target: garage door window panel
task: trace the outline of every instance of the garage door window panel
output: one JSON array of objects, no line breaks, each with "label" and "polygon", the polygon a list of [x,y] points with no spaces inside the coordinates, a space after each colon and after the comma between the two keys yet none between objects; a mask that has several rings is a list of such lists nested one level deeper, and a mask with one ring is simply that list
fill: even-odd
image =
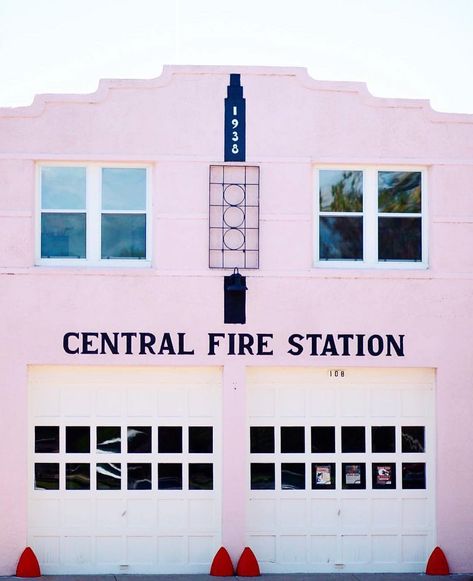
[{"label": "garage door window panel", "polygon": [[86,463],[66,463],[66,468],[65,472],[66,476],[66,490],[90,490],[90,464]]},{"label": "garage door window panel", "polygon": [[158,453],[182,453],[183,448],[182,445],[182,427],[178,426],[160,426],[158,429]]},{"label": "garage door window panel", "polygon": [[96,432],[97,452],[102,453],[121,453],[121,427],[117,426],[98,426]]},{"label": "garage door window panel", "polygon": [[304,426],[290,426],[286,427],[282,426],[280,431],[281,437],[281,453],[305,453],[305,431]]},{"label": "garage door window panel", "polygon": [[335,426],[313,426],[311,429],[311,449],[312,453],[335,453]]},{"label": "garage door window panel", "polygon": [[189,490],[213,490],[214,483],[213,482],[213,464],[209,463],[189,463],[188,471],[189,481]]},{"label": "garage door window panel", "polygon": [[152,467],[151,463],[128,463],[127,468],[127,486],[128,490],[150,490],[152,487]]},{"label": "garage door window panel", "polygon": [[210,426],[191,426],[188,431],[189,453],[196,453],[198,454],[213,453],[213,428]]},{"label": "garage door window panel", "polygon": [[250,429],[250,453],[275,453],[275,446],[274,427],[270,426],[252,426]]},{"label": "garage door window panel", "polygon": [[182,490],[183,484],[182,464],[178,463],[158,463],[158,489],[163,490]]},{"label": "garage door window panel", "polygon": [[90,453],[90,426],[66,426],[66,453]]},{"label": "garage door window panel", "polygon": [[60,443],[59,426],[35,426],[35,453],[59,453]]},{"label": "garage door window panel", "polygon": [[252,490],[275,490],[275,463],[251,463],[250,468],[250,479],[251,481],[250,485]]},{"label": "garage door window panel", "polygon": [[35,490],[59,490],[60,485],[59,476],[60,472],[59,467],[59,463],[35,463],[34,468],[34,486]]},{"label": "garage door window panel", "polygon": [[121,463],[101,463],[96,465],[96,474],[97,490],[121,490]]},{"label": "garage door window panel", "polygon": [[127,428],[127,449],[128,453],[151,453],[152,445],[152,428],[149,426],[132,426]]}]

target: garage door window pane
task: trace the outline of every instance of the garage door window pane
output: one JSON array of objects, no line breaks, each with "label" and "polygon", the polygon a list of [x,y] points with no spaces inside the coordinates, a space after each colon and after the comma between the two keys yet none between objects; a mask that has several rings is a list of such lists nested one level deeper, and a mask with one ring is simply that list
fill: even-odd
[{"label": "garage door window pane", "polygon": [[121,464],[103,463],[105,464],[97,464],[96,470],[97,484],[97,490],[121,490]]},{"label": "garage door window pane", "polygon": [[426,468],[425,463],[402,463],[402,489],[426,489]]},{"label": "garage door window pane", "polygon": [[335,428],[332,426],[316,426],[311,428],[311,449],[312,453],[335,453]]},{"label": "garage door window pane", "polygon": [[90,464],[80,463],[66,463],[66,489],[71,490],[90,490]]},{"label": "garage door window pane", "polygon": [[190,463],[189,466],[189,490],[213,490],[213,465],[204,463]]},{"label": "garage door window pane", "polygon": [[158,489],[169,490],[182,490],[182,464],[178,463],[159,463],[158,466]]},{"label": "garage door window pane", "polygon": [[335,467],[335,463],[331,463],[317,464],[313,463],[312,466],[312,489],[335,489],[336,480]]},{"label": "garage door window pane", "polygon": [[66,429],[66,453],[90,453],[90,426],[68,426]]},{"label": "garage door window pane", "polygon": [[34,486],[35,490],[59,490],[59,463],[35,463],[34,467],[35,471],[35,482]]},{"label": "garage door window pane", "polygon": [[366,468],[364,463],[342,463],[342,489],[366,489]]},{"label": "garage door window pane", "polygon": [[59,453],[59,426],[35,426],[35,453]]},{"label": "garage door window pane", "polygon": [[129,463],[127,466],[127,486],[128,490],[148,490],[152,488],[151,467],[151,463]]},{"label": "garage door window pane", "polygon": [[170,426],[162,427],[162,426],[158,428],[158,453],[182,453],[182,427],[178,426]]},{"label": "garage door window pane", "polygon": [[250,449],[251,453],[274,453],[275,449],[274,438],[274,427],[270,426],[254,426],[250,428]]},{"label": "garage door window pane", "polygon": [[396,465],[393,463],[376,463],[372,465],[372,489],[396,489]]},{"label": "garage door window pane", "polygon": [[301,463],[282,463],[281,468],[281,484],[283,489],[305,489],[305,464]]},{"label": "garage door window pane", "polygon": [[281,453],[304,453],[305,449],[305,443],[304,428],[305,427],[301,426],[281,427]]},{"label": "garage door window pane", "polygon": [[425,428],[422,426],[404,426],[401,431],[402,437],[402,453],[421,453],[425,452]]},{"label": "garage door window pane", "polygon": [[213,453],[213,428],[210,426],[197,426],[195,427],[189,427],[189,453]]},{"label": "garage door window pane", "polygon": [[121,453],[121,428],[118,426],[98,426],[97,429],[97,451],[105,453]]},{"label": "garage door window pane", "polygon": [[128,453],[151,453],[151,427],[147,426],[133,426],[127,428],[127,433]]},{"label": "garage door window pane", "polygon": [[372,449],[372,452],[377,453],[395,453],[395,426],[373,426],[371,429]]},{"label": "garage door window pane", "polygon": [[342,453],[361,453],[365,452],[365,426],[349,426],[347,427],[342,427]]},{"label": "garage door window pane", "polygon": [[268,489],[275,490],[275,465],[272,463],[251,463],[251,489],[255,490],[262,489]]}]

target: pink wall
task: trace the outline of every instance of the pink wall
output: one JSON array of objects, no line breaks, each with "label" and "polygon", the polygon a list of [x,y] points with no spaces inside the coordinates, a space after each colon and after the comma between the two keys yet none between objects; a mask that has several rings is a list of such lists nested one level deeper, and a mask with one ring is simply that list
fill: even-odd
[{"label": "pink wall", "polygon": [[[2,367],[0,421],[4,435],[0,442],[3,475],[0,481],[0,574],[11,574],[26,540],[26,368],[27,364],[224,365],[225,447],[229,457],[245,456],[233,434],[242,433],[245,406],[244,365],[331,365],[335,362],[303,355],[295,359],[286,353],[285,339],[290,333],[325,332],[389,333],[406,335],[406,358],[344,358],[343,366],[430,367],[437,368],[437,537],[454,572],[473,571],[471,419],[473,415],[471,332],[473,253],[473,116],[436,114],[426,102],[376,99],[360,84],[316,82],[299,69],[211,67],[168,67],[160,78],[148,81],[103,81],[94,95],[38,96],[31,107],[0,111],[0,306],[2,314],[0,361]],[[46,160],[108,161],[138,161],[153,164],[153,263],[150,269],[58,268],[34,267],[35,162]],[[319,163],[422,165],[428,169],[430,267],[426,270],[380,270],[318,269],[313,267],[313,166]],[[223,326],[222,272],[208,269],[208,166],[223,159],[223,101],[231,72],[241,72],[247,105],[247,163],[261,166],[261,195],[260,270],[247,272],[249,292],[246,332],[274,332],[275,355],[271,358],[206,356],[205,336],[210,331],[242,331],[240,327]],[[187,331],[197,352],[194,357],[102,356],[97,361],[63,354],[62,335],[69,330],[114,330]],[[223,514],[234,526],[223,529],[224,540],[236,556],[243,542],[244,486],[239,465],[226,462]],[[227,387],[236,377],[241,388],[235,392]]]}]

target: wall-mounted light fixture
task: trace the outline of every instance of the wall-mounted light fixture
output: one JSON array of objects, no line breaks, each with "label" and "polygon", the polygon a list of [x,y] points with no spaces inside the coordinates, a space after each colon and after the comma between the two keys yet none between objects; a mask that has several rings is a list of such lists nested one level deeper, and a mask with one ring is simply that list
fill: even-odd
[{"label": "wall-mounted light fixture", "polygon": [[247,289],[246,282],[246,278],[239,273],[238,268],[234,268],[233,274],[224,277],[224,324],[246,324],[246,293]]}]

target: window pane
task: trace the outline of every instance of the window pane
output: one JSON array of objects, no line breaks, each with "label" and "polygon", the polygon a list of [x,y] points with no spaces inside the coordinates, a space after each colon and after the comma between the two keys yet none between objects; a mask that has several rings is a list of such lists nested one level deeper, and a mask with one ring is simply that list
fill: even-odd
[{"label": "window pane", "polygon": [[121,464],[104,463],[102,464],[97,464],[96,470],[97,484],[97,490],[121,490]]},{"label": "window pane", "polygon": [[127,427],[127,433],[128,453],[151,453],[151,427],[147,426],[137,426],[133,427]]},{"label": "window pane", "polygon": [[128,490],[150,490],[152,486],[151,473],[151,463],[129,463],[127,466],[127,486]]},{"label": "window pane", "polygon": [[275,465],[272,463],[251,463],[250,469],[251,473],[251,489],[255,490],[260,489],[268,489],[275,490]]},{"label": "window pane", "polygon": [[82,463],[66,463],[66,489],[71,490],[90,490],[90,464]]},{"label": "window pane", "polygon": [[200,463],[189,463],[189,490],[213,490],[213,465],[209,463],[210,464]]},{"label": "window pane", "polygon": [[281,453],[304,453],[305,449],[304,432],[304,426],[297,426],[295,427],[281,427]]},{"label": "window pane", "polygon": [[312,453],[331,453],[335,452],[335,428],[332,426],[322,426],[318,427],[311,427],[311,449]]},{"label": "window pane", "polygon": [[121,453],[121,428],[118,426],[97,426],[97,451],[107,453]]},{"label": "window pane", "polygon": [[342,427],[342,453],[361,453],[365,452],[365,426],[350,426],[348,427]]},{"label": "window pane", "polygon": [[405,426],[401,428],[402,444],[402,453],[421,453],[425,452],[425,428],[422,426]]},{"label": "window pane", "polygon": [[342,463],[342,489],[365,489],[366,485],[366,468],[364,463],[356,463],[352,464],[346,463]]},{"label": "window pane", "polygon": [[68,426],[66,429],[66,453],[90,453],[90,426]]},{"label": "window pane", "polygon": [[378,219],[378,260],[418,261],[422,261],[421,228],[421,218],[386,218],[382,217]]},{"label": "window pane", "polygon": [[426,489],[426,482],[425,463],[402,463],[402,489]]},{"label": "window pane", "polygon": [[320,260],[363,260],[363,217],[338,217],[320,216]]},{"label": "window pane", "polygon": [[86,169],[82,167],[43,167],[41,170],[41,209],[72,209],[76,210],[85,209],[86,205]]},{"label": "window pane", "polygon": [[396,489],[396,467],[394,463],[378,463],[376,464],[372,464],[372,489]]},{"label": "window pane", "polygon": [[169,427],[158,427],[158,453],[182,453],[182,427],[178,426],[171,426]]},{"label": "window pane", "polygon": [[398,172],[386,171],[384,172],[378,172],[378,208],[380,213],[388,212],[417,213],[421,212],[421,172]]},{"label": "window pane", "polygon": [[142,168],[104,168],[102,171],[102,210],[146,210],[146,169]]},{"label": "window pane", "polygon": [[85,258],[86,254],[86,215],[81,213],[67,214],[69,213],[42,213],[41,218],[41,258]]},{"label": "window pane", "polygon": [[189,427],[189,453],[213,453],[213,428],[210,426],[196,426],[194,427]]},{"label": "window pane", "polygon": [[372,448],[372,452],[377,453],[395,453],[395,426],[374,426],[371,428]]},{"label": "window pane", "polygon": [[281,468],[281,481],[282,489],[305,489],[305,463],[282,463]]},{"label": "window pane", "polygon": [[173,490],[182,490],[182,464],[178,463],[159,463],[158,466],[158,489]]},{"label": "window pane", "polygon": [[35,469],[35,481],[34,488],[37,490],[59,490],[59,463],[35,463],[34,467]]},{"label": "window pane", "polygon": [[335,489],[335,485],[336,481],[335,476],[335,463],[322,464],[318,464],[312,463],[312,489]]},{"label": "window pane", "polygon": [[59,453],[59,426],[35,426],[35,453]]},{"label": "window pane", "polygon": [[270,426],[260,426],[256,427],[250,427],[250,453],[274,453],[275,449],[274,438],[274,427]]},{"label": "window pane", "polygon": [[146,256],[146,216],[143,214],[102,214],[101,234],[102,238],[101,241],[102,247],[101,256],[103,259],[114,258],[140,258],[144,259]]},{"label": "window pane", "polygon": [[323,170],[319,171],[319,183],[320,211],[347,212],[363,212],[363,171]]}]

